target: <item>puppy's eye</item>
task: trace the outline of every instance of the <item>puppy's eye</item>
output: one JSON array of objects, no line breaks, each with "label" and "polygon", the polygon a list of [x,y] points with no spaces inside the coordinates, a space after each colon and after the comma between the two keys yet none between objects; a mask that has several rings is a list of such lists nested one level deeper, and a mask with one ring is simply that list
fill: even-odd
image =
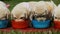
[{"label": "puppy's eye", "polygon": [[57,17],[54,18],[57,19]]},{"label": "puppy's eye", "polygon": [[25,17],[21,17],[20,19],[25,19]]},{"label": "puppy's eye", "polygon": [[60,17],[56,17],[54,18],[60,20]]}]

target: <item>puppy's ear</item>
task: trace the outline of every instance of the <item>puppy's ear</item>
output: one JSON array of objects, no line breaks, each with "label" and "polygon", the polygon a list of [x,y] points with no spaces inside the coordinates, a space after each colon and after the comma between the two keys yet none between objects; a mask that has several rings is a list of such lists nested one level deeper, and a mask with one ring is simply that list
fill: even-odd
[{"label": "puppy's ear", "polygon": [[0,4],[4,6],[6,6],[6,4],[2,1],[0,1]]},{"label": "puppy's ear", "polygon": [[28,14],[26,13],[24,15],[26,16],[24,16],[26,20],[28,18]]},{"label": "puppy's ear", "polygon": [[58,6],[52,1],[51,0],[51,4],[52,4],[54,8]]},{"label": "puppy's ear", "polygon": [[34,16],[35,12],[33,11],[34,12],[29,12],[31,13],[29,19],[30,17],[31,22]]},{"label": "puppy's ear", "polygon": [[11,14],[11,19],[14,19],[14,17],[12,13]]},{"label": "puppy's ear", "polygon": [[28,19],[30,19],[31,11],[30,11],[27,16],[28,16]]},{"label": "puppy's ear", "polygon": [[29,13],[28,9],[27,11],[26,9],[26,13],[24,13],[26,19],[28,19]]},{"label": "puppy's ear", "polygon": [[8,4],[6,4],[6,7],[9,8],[11,6]]}]

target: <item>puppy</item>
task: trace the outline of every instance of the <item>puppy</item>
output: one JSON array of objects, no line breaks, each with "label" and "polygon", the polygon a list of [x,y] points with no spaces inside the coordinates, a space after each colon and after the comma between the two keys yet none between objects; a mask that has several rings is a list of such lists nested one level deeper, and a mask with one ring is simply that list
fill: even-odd
[{"label": "puppy", "polygon": [[5,8],[6,6],[6,4],[4,2],[0,1],[0,5],[4,6]]},{"label": "puppy", "polygon": [[[8,19],[8,17],[10,14],[10,12],[8,8],[7,8],[5,3],[1,1],[0,2],[0,18],[1,20]],[[6,17],[6,18],[5,19],[5,17]]]},{"label": "puppy", "polygon": [[[45,15],[45,18],[42,19],[42,17],[36,19],[39,20],[37,21],[41,20],[45,21],[47,19],[51,19],[52,15],[52,13],[54,9],[56,6],[53,1],[39,1],[37,6],[38,8],[37,9],[39,10],[35,10],[37,14],[40,14]],[[40,9],[41,9],[41,10],[40,11]],[[38,13],[38,11],[39,11],[39,12]]]},{"label": "puppy", "polygon": [[42,16],[46,14],[47,14],[47,9],[44,1],[39,1],[38,3],[37,1],[36,7],[34,8],[36,8],[34,12],[35,12],[34,16],[36,20],[40,21],[41,20],[46,20],[45,15],[43,18]]},{"label": "puppy", "polygon": [[56,21],[60,21],[60,3],[57,8],[56,6],[55,10],[54,8],[54,14],[53,12],[54,16],[54,20]]},{"label": "puppy", "polygon": [[[30,7],[32,7],[31,10],[33,7],[32,13],[30,17],[30,19],[31,21],[34,15],[34,17],[39,16],[38,18],[36,18],[38,21],[41,20],[45,21],[47,17],[48,20],[52,15],[52,13],[53,9],[57,6],[52,2],[54,1],[49,2],[51,1],[47,2],[49,1],[40,1],[38,2],[30,2],[31,4],[29,5],[33,5]],[[42,15],[42,16],[45,15],[44,17],[40,17]],[[49,17],[49,15],[50,15],[50,16]]]},{"label": "puppy", "polygon": [[53,14],[53,10],[57,7],[55,3],[52,1],[46,1],[47,12],[48,11],[49,12],[48,15],[50,15],[46,18],[50,18],[52,21]]},{"label": "puppy", "polygon": [[23,19],[21,18],[27,19],[29,14],[29,9],[30,11],[28,2],[23,2],[18,4],[13,8],[13,9],[11,13],[13,16],[13,17],[17,19],[17,21],[22,21]]}]

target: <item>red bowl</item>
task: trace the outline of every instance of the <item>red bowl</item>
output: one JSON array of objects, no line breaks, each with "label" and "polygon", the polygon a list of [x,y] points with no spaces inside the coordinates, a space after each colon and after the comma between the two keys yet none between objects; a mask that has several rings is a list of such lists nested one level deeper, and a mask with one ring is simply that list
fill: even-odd
[{"label": "red bowl", "polygon": [[15,28],[27,28],[29,26],[28,22],[29,24],[29,20],[19,21],[18,22],[14,20],[10,21],[12,22],[12,27]]},{"label": "red bowl", "polygon": [[56,28],[60,29],[60,21],[54,21],[54,28]]}]

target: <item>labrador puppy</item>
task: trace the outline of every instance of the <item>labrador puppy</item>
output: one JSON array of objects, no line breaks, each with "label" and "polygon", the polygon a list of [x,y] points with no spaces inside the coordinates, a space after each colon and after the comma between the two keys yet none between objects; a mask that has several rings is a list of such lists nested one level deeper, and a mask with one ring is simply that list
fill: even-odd
[{"label": "labrador puppy", "polygon": [[11,14],[14,16],[12,17],[18,20],[16,21],[21,21],[28,18],[30,8],[29,10],[29,3],[27,2],[23,2],[18,4],[13,8],[13,11],[12,9]]},{"label": "labrador puppy", "polygon": [[1,20],[8,19],[9,14],[10,16],[10,11],[9,10],[4,2],[0,1],[0,18]]},{"label": "labrador puppy", "polygon": [[53,12],[54,16],[54,20],[56,21],[60,21],[60,3],[57,8],[56,6],[56,8],[53,10],[54,14]]}]

